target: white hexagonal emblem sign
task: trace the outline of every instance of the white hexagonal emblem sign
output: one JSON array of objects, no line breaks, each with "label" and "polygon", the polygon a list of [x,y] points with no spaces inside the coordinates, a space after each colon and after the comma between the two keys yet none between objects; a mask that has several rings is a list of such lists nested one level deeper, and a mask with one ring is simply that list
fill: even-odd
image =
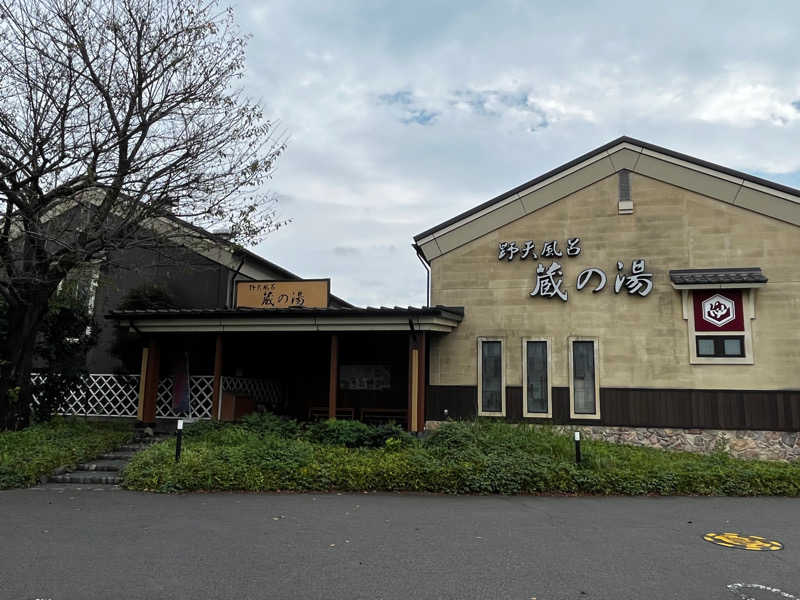
[{"label": "white hexagonal emblem sign", "polygon": [[702,316],[704,320],[718,327],[722,327],[735,319],[735,304],[733,300],[722,295],[717,294],[708,298],[702,302]]}]

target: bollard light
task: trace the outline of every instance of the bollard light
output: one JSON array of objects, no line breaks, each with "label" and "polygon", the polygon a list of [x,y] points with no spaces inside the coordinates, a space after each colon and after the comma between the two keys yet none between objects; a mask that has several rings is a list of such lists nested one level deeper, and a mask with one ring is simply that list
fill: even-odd
[{"label": "bollard light", "polygon": [[574,431],[575,451],[575,457],[576,463],[581,463],[581,449],[580,444],[581,436],[579,431]]},{"label": "bollard light", "polygon": [[178,419],[177,423],[176,440],[176,444],[175,463],[179,462],[181,453],[182,439],[183,423],[183,419]]}]

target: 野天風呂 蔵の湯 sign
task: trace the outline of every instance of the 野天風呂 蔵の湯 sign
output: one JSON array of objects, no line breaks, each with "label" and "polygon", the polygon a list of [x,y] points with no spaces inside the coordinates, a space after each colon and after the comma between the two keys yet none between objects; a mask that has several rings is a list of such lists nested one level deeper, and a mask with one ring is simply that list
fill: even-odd
[{"label": "\u91ce\u5929\u98a8\u5442 \u8535\u306e\u6e6f sign", "polygon": [[[562,264],[556,259],[573,258],[581,256],[581,237],[571,237],[566,239],[565,250],[559,250],[558,240],[545,240],[537,254],[536,243],[532,240],[525,241],[521,247],[514,241],[503,241],[498,243],[498,261],[511,262],[516,258],[520,261],[531,260],[552,259],[549,265],[541,261],[537,264],[535,285],[529,296],[548,298],[559,298],[566,303],[569,294],[563,287],[564,274]],[[624,290],[630,295],[648,296],[653,288],[652,273],[645,272],[645,259],[639,258],[631,261],[630,272],[625,272],[625,263],[621,260],[616,263],[617,272],[614,283],[614,293],[618,294]],[[594,294],[605,288],[607,281],[606,271],[595,266],[591,266],[582,270],[576,277],[576,290],[580,291],[589,284]]]},{"label": "\u91ce\u5929\u98a8\u5442 \u8535\u306e\u6e6f sign", "polygon": [[312,308],[328,308],[330,279],[322,280],[274,281],[237,281],[236,307],[271,309],[299,307]]}]

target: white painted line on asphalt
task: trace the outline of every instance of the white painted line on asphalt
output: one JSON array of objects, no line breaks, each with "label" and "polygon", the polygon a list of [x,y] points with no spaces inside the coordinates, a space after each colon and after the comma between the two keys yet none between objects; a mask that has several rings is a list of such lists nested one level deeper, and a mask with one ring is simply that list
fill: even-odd
[{"label": "white painted line on asphalt", "polygon": [[742,590],[751,589],[770,592],[788,600],[800,600],[796,596],[778,589],[760,584],[733,583],[727,586],[728,591],[736,595],[741,600],[758,600],[745,591]]}]

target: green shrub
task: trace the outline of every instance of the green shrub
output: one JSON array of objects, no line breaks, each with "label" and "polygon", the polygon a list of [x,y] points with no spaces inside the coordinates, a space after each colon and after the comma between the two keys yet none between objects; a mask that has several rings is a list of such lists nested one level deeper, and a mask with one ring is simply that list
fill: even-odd
[{"label": "green shrub", "polygon": [[373,429],[369,426],[361,422],[352,420],[326,420],[312,424],[307,431],[306,437],[309,441],[321,444],[343,446],[350,448],[368,447],[372,445]]},{"label": "green shrub", "polygon": [[265,435],[276,435],[281,438],[292,439],[297,438],[300,434],[302,430],[299,424],[295,420],[284,417],[278,416],[268,412],[263,412],[259,413],[252,413],[242,418],[242,426],[251,431]]},{"label": "green shrub", "polygon": [[55,418],[50,422],[32,426],[20,431],[0,433],[0,489],[29,486],[36,484],[41,476],[50,474],[56,467],[69,466],[88,460],[123,444],[130,440],[133,432],[128,425],[113,423],[86,422],[82,420]]},{"label": "green shrub", "polygon": [[379,448],[387,446],[394,449],[407,448],[417,444],[417,439],[406,431],[403,427],[394,423],[389,423],[377,426],[372,426],[370,435],[369,446],[375,448]]},{"label": "green shrub", "polygon": [[225,425],[221,422],[216,420],[200,420],[186,425],[183,432],[183,437],[190,439],[193,438],[202,438],[219,430]]},{"label": "green shrub", "polygon": [[590,441],[583,442],[583,463],[575,465],[572,439],[546,426],[518,426],[490,420],[447,423],[422,442],[393,426],[372,427],[353,421],[328,421],[311,425],[305,430],[294,421],[259,414],[238,425],[207,426],[186,440],[182,462],[174,464],[174,440],[161,443],[137,455],[125,470],[125,486],[134,489],[164,491],[201,490],[386,490],[455,493],[534,493],[751,495],[755,494],[800,495],[800,464],[735,460],[721,453],[706,456]]}]

